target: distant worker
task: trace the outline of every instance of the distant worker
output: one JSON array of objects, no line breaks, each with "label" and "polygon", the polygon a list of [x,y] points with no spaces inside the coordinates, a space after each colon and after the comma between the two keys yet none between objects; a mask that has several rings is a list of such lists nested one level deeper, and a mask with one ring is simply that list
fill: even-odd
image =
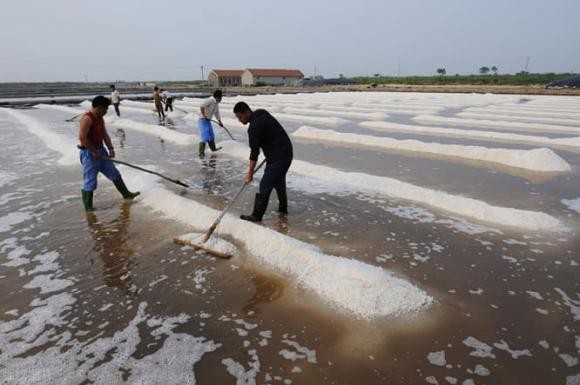
[{"label": "distant worker", "polygon": [[158,87],[156,85],[153,90],[153,97],[157,113],[160,120],[165,118],[165,115],[163,111],[162,98],[161,94]]},{"label": "distant worker", "polygon": [[[92,101],[92,107],[90,111],[84,114],[80,121],[79,139],[80,159],[83,170],[82,200],[86,211],[93,211],[93,193],[97,186],[97,176],[99,172],[103,173],[108,179],[112,181],[118,190],[125,199],[132,199],[141,193],[137,192],[130,192],[127,188],[118,170],[110,159],[115,158],[115,152],[110,137],[107,132],[103,118],[107,112],[110,104],[110,100],[103,96],[97,96]],[[106,146],[108,151],[104,149],[103,141]]]},{"label": "distant worker", "polygon": [[288,213],[288,205],[286,189],[286,175],[293,160],[293,148],[289,137],[279,122],[266,110],[259,109],[252,111],[246,102],[238,102],[234,107],[234,113],[240,122],[245,125],[249,123],[248,132],[250,151],[248,170],[244,178],[245,183],[250,183],[253,179],[254,171],[258,158],[261,149],[266,159],[266,167],[259,186],[259,191],[256,195],[252,215],[240,215],[241,219],[253,222],[260,222],[267,208],[271,191],[276,190],[279,202],[278,212],[284,215]]},{"label": "distant worker", "polygon": [[161,92],[162,100],[165,104],[165,111],[166,113],[169,109],[172,113],[173,111],[173,97],[171,93],[167,90],[162,89],[160,90]]},{"label": "distant worker", "polygon": [[213,96],[204,100],[200,106],[200,117],[198,120],[198,124],[200,132],[199,157],[202,158],[205,156],[205,147],[207,142],[212,152],[222,149],[220,147],[216,149],[214,133],[211,121],[214,114],[217,119],[219,126],[223,127],[219,110],[219,104],[222,99],[222,90],[214,90]]},{"label": "distant worker", "polygon": [[119,107],[121,99],[120,95],[114,84],[110,85],[111,91],[111,96],[110,98],[115,110],[117,116],[120,117],[120,112]]}]

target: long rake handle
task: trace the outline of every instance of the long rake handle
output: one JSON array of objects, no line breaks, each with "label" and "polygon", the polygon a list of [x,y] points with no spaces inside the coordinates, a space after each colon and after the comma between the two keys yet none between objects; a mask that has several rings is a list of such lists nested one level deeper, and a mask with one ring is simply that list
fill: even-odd
[{"label": "long rake handle", "polygon": [[65,121],[70,122],[71,122],[82,115],[86,113],[87,112],[83,112],[79,114],[74,116],[71,118],[65,120]]},{"label": "long rake handle", "polygon": [[158,176],[171,182],[187,188],[190,186],[184,183],[179,180],[170,178],[164,175],[157,172],[133,165],[123,161],[121,161],[114,159],[109,158],[109,160],[115,163],[124,165],[142,171]]},{"label": "long rake handle", "polygon": [[[225,130],[230,137],[231,139],[235,141],[236,140],[225,126],[222,125],[221,127]],[[212,121],[219,124],[219,122],[215,120],[212,119],[211,121]]]},{"label": "long rake handle", "polygon": [[[222,219],[227,212],[235,202],[242,193],[248,183],[244,182],[244,183],[235,195],[221,213],[216,219],[210,227],[204,237],[202,243],[205,243],[210,237],[215,230]],[[265,163],[267,159],[263,159],[261,163],[254,169],[254,173],[258,171]]]}]

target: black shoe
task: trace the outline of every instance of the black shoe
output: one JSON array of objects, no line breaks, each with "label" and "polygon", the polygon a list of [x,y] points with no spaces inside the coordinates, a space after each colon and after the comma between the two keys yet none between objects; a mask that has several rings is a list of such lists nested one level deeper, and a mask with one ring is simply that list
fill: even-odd
[{"label": "black shoe", "polygon": [[241,215],[240,217],[241,219],[253,222],[261,222],[264,214],[266,210],[268,204],[268,200],[261,194],[257,193],[255,196],[255,199],[253,211],[251,215]]},{"label": "black shoe", "polygon": [[288,214],[288,210],[287,203],[283,204],[284,203],[280,203],[278,209],[278,213],[286,215]]},{"label": "black shoe", "polygon": [[240,217],[243,221],[244,220],[252,222],[260,222],[261,220],[260,218],[260,220],[253,215],[240,215]]}]

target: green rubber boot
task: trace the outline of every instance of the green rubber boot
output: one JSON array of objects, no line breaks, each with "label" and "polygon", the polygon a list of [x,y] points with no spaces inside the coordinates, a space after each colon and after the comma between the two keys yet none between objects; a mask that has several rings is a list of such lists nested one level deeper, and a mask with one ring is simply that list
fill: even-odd
[{"label": "green rubber boot", "polygon": [[93,191],[89,191],[81,190],[83,204],[86,211],[90,212],[95,210],[93,206]]},{"label": "green rubber boot", "polygon": [[215,142],[215,140],[214,142],[213,140],[208,142],[210,148],[212,152],[214,152],[222,149],[222,147],[216,147]]},{"label": "green rubber boot", "polygon": [[132,199],[139,195],[141,193],[139,192],[130,192],[127,188],[122,178],[118,178],[120,179],[113,181],[114,184],[118,191],[122,194],[123,198],[128,199]]},{"label": "green rubber boot", "polygon": [[206,144],[205,142],[201,142],[199,143],[198,152],[199,158],[204,158],[205,156],[205,150]]}]

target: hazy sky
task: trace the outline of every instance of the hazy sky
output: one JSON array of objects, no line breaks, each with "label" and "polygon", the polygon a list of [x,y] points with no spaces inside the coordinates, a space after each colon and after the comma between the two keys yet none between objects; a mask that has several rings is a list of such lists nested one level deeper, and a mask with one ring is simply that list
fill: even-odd
[{"label": "hazy sky", "polygon": [[2,0],[0,16],[0,81],[55,81],[178,80],[200,79],[203,64],[205,77],[211,68],[298,68],[308,76],[318,73],[327,77],[381,74],[388,75],[432,75],[438,67],[446,68],[448,75],[477,73],[481,66],[497,66],[501,74],[522,71],[528,62],[529,72],[580,72],[580,0],[492,0],[484,1],[462,0],[336,0],[252,1],[216,0],[212,1],[180,0]]}]

